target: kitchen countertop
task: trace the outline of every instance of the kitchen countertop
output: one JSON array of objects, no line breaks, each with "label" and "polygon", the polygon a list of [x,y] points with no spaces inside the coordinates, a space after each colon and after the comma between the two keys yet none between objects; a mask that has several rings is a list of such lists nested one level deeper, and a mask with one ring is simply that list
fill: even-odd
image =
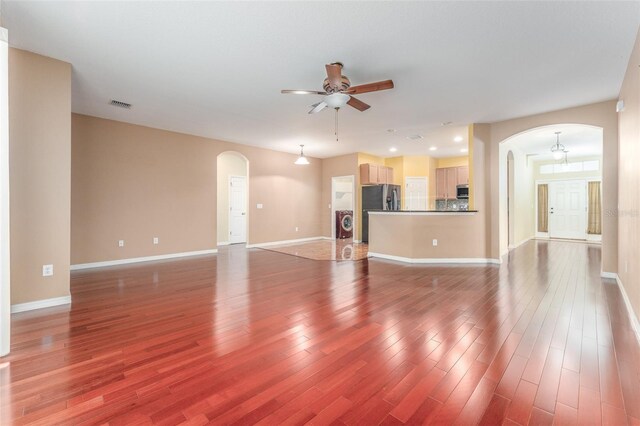
[{"label": "kitchen countertop", "polygon": [[421,214],[428,215],[451,214],[470,214],[477,213],[477,210],[368,210],[368,214],[396,214],[400,215],[405,214],[414,214],[412,215]]}]

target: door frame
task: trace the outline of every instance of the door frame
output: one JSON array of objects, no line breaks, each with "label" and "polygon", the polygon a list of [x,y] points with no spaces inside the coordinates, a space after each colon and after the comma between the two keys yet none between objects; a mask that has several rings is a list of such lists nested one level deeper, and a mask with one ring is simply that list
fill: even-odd
[{"label": "door frame", "polygon": [[[537,188],[539,184],[548,184],[560,181],[584,181],[586,186],[586,201],[587,211],[584,212],[588,223],[588,182],[600,182],[601,198],[604,191],[602,177],[596,178],[591,178],[587,177],[585,178],[552,179],[543,179],[535,180],[534,193],[534,213],[535,221],[534,219],[535,236],[536,238],[547,239],[552,239],[549,234],[549,232],[540,232],[538,229],[537,213],[538,209],[538,193]],[[586,238],[585,240],[589,242],[601,242],[602,238],[602,234],[598,235],[590,235],[585,231]]]},{"label": "door frame", "polygon": [[248,225],[249,221],[248,217],[249,213],[248,194],[248,176],[234,175],[228,175],[228,182],[229,186],[228,195],[228,202],[229,208],[231,205],[231,182],[233,178],[240,178],[244,179],[245,183],[244,191],[245,205],[245,242],[231,242],[231,225],[232,217],[230,213],[228,215],[229,244],[248,244]]},{"label": "door frame", "polygon": [[10,327],[11,317],[10,312],[11,308],[10,293],[10,227],[9,216],[10,212],[9,161],[9,133],[8,68],[8,31],[0,26],[0,238],[0,357],[6,355],[10,352]]},{"label": "door frame", "polygon": [[[336,198],[335,197],[336,189],[335,191],[336,183],[336,179],[344,179],[348,178],[351,179],[352,199],[353,209],[353,223],[354,237],[355,235],[355,230],[358,229],[356,221],[357,205],[357,198],[355,190],[355,175],[347,175],[343,176],[331,176],[331,200],[330,207],[331,211],[330,218],[331,233],[331,237],[334,241],[336,239],[335,212],[336,212],[335,205]],[[354,238],[354,242],[357,242]]]},{"label": "door frame", "polygon": [[429,210],[429,181],[428,176],[406,176],[404,180],[404,195],[405,193],[403,204],[404,207],[407,208],[408,194],[408,179],[416,179],[423,180],[425,184],[425,210]]}]

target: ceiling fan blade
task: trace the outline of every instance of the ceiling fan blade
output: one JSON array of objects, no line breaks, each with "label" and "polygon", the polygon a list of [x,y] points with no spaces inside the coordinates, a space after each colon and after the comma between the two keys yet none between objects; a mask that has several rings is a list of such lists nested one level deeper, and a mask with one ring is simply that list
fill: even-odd
[{"label": "ceiling fan blade", "polygon": [[371,83],[355,86],[353,86],[342,92],[349,94],[359,94],[377,91],[386,90],[394,88],[394,84],[392,80],[387,80]]},{"label": "ceiling fan blade", "polygon": [[328,106],[327,105],[324,101],[323,101],[316,104],[312,105],[313,108],[309,111],[309,114],[313,114],[319,112]]},{"label": "ceiling fan blade", "polygon": [[337,64],[327,64],[325,66],[328,78],[329,84],[331,87],[336,88],[341,86],[342,75],[341,74],[341,66]]},{"label": "ceiling fan blade", "polygon": [[282,95],[283,94],[309,94],[324,95],[328,95],[326,94],[328,93],[319,91],[303,90],[281,90]]},{"label": "ceiling fan blade", "polygon": [[350,96],[350,98],[347,104],[357,109],[362,112],[365,111],[371,107],[367,104],[359,100],[352,96]]}]

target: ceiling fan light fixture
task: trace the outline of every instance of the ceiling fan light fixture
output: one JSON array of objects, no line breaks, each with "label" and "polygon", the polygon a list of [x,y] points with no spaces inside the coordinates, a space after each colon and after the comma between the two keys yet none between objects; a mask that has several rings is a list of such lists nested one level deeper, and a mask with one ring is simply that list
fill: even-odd
[{"label": "ceiling fan light fixture", "polygon": [[341,93],[335,93],[325,97],[323,100],[327,105],[332,108],[341,108],[345,106],[349,100],[351,96]]},{"label": "ceiling fan light fixture", "polygon": [[304,156],[303,149],[304,145],[301,144],[300,146],[301,148],[300,155],[294,164],[299,165],[306,165],[310,164],[310,163],[305,155]]}]

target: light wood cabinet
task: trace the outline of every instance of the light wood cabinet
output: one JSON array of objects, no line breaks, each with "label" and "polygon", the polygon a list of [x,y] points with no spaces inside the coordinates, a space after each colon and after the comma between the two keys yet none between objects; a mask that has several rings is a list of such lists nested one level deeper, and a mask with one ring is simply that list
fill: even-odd
[{"label": "light wood cabinet", "polygon": [[458,185],[464,185],[469,184],[469,170],[468,166],[459,166],[461,167],[457,167],[457,179]]},{"label": "light wood cabinet", "polygon": [[458,167],[438,168],[436,170],[436,199],[455,199],[457,196],[457,185],[467,185],[469,182],[469,172],[467,166],[462,166]]},{"label": "light wood cabinet", "polygon": [[442,168],[436,168],[436,199],[447,199],[446,174],[446,169]]},{"label": "light wood cabinet", "polygon": [[362,185],[366,185],[389,184],[393,183],[393,170],[392,168],[370,163],[360,164],[360,180]]}]

